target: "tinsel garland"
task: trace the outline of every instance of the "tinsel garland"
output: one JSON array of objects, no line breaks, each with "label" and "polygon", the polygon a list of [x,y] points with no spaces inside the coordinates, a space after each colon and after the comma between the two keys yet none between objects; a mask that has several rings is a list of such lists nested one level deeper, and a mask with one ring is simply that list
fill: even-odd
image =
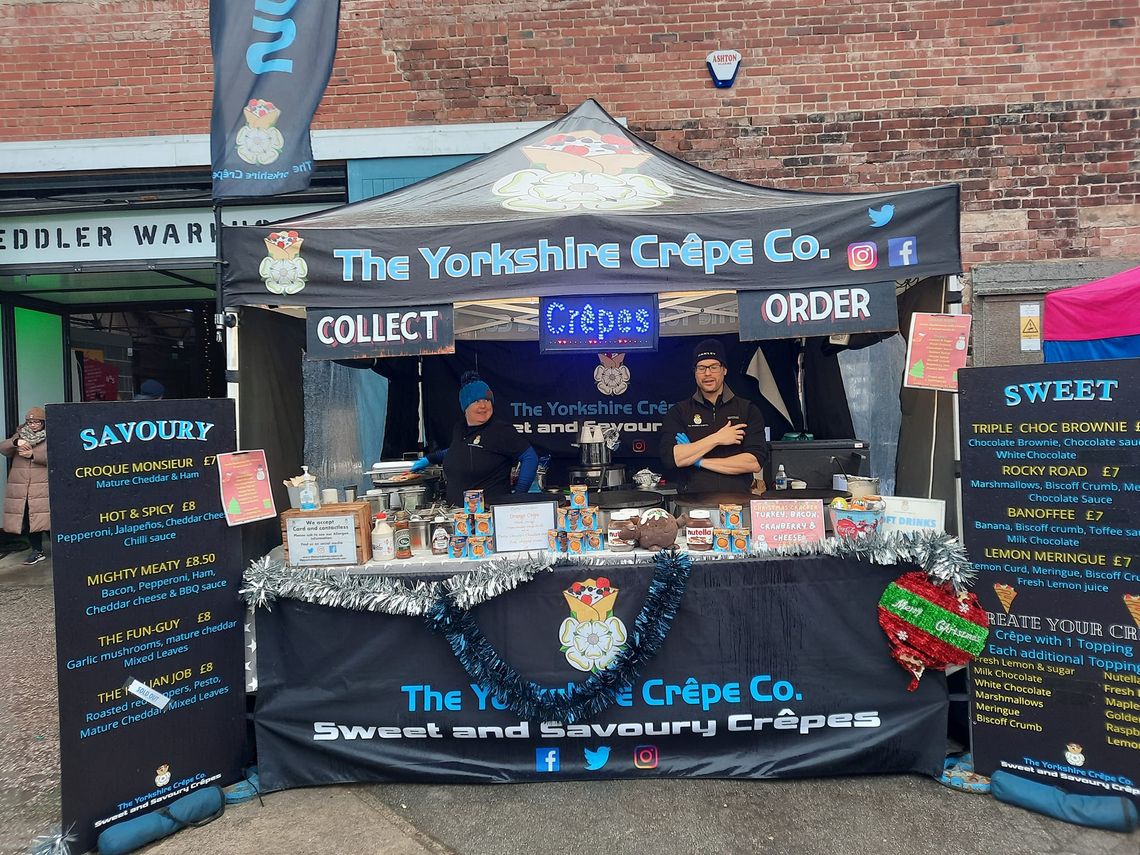
[{"label": "tinsel garland", "polygon": [[[461,607],[470,608],[522,585],[540,573],[562,565],[597,567],[642,564],[646,559],[644,554],[625,553],[613,556],[579,555],[572,557],[548,552],[521,556],[497,556],[470,570],[457,563],[456,574],[443,581],[409,583],[397,577],[349,574],[333,569],[297,569],[267,556],[253,561],[245,572],[240,593],[251,607],[269,609],[276,598],[283,597],[334,607],[398,615],[423,616],[446,590]],[[803,557],[826,555],[884,565],[914,564],[932,578],[951,583],[957,592],[965,589],[975,573],[961,543],[951,535],[935,533],[876,534],[865,538],[830,538],[822,541],[772,549],[753,548],[747,555],[760,559]],[[698,561],[741,560],[740,554],[704,552],[691,557]]]},{"label": "tinsel garland", "polygon": [[472,571],[458,574],[441,581],[409,583],[395,577],[348,574],[327,569],[297,569],[266,557],[255,560],[246,571],[239,593],[251,607],[271,609],[274,600],[281,597],[333,607],[395,615],[422,616],[446,594],[464,608],[471,608],[515,588],[539,574],[567,561],[564,557],[545,553],[521,558],[495,557]]},{"label": "tinsel garland", "polygon": [[507,705],[509,709],[525,720],[572,722],[594,717],[615,702],[619,693],[632,686],[643,666],[655,656],[668,633],[684,594],[690,572],[691,562],[688,554],[667,550],[656,554],[654,572],[642,608],[635,618],[624,648],[617,655],[609,667],[567,687],[546,688],[526,679],[500,657],[498,652],[482,633],[471,611],[460,606],[450,594],[443,596],[425,617],[429,628],[443,635],[465,672],[478,684]]},{"label": "tinsel garland", "polygon": [[53,831],[37,836],[33,841],[30,851],[30,855],[71,855],[71,846],[77,839],[73,833],[65,833],[57,826]]}]

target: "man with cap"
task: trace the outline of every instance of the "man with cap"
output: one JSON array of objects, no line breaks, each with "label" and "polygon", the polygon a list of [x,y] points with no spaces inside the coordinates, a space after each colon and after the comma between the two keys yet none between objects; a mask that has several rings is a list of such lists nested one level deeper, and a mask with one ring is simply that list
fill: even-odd
[{"label": "man with cap", "polygon": [[697,345],[692,356],[697,390],[692,396],[674,405],[665,416],[661,429],[660,455],[666,468],[675,468],[680,492],[750,492],[754,478],[761,472],[766,458],[763,415],[755,404],[734,394],[725,383],[727,368],[724,346],[718,339],[705,339]]},{"label": "man with cap", "polygon": [[511,493],[510,476],[515,463],[519,462],[519,474],[513,492],[522,493],[528,492],[537,470],[538,460],[536,453],[524,437],[510,424],[493,419],[493,394],[488,385],[474,372],[466,372],[461,378],[459,398],[463,416],[455,425],[449,447],[434,452],[416,461],[410,469],[415,472],[442,461],[447,487],[447,499],[453,506],[462,506],[464,490],[483,489],[485,500],[492,502]]}]

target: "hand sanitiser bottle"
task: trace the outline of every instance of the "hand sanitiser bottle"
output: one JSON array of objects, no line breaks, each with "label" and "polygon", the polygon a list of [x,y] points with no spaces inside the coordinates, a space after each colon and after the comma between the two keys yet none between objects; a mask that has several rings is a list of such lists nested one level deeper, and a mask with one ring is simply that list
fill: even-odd
[{"label": "hand sanitiser bottle", "polygon": [[317,510],[320,506],[318,498],[317,484],[315,477],[309,474],[307,466],[302,466],[303,473],[302,478],[302,483],[299,489],[298,497],[301,510]]}]

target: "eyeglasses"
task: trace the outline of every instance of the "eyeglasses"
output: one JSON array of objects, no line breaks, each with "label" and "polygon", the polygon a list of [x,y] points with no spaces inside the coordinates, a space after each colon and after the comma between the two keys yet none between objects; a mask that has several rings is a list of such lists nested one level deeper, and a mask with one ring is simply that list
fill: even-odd
[{"label": "eyeglasses", "polygon": [[26,422],[28,424],[44,424],[44,419],[27,419]]},{"label": "eyeglasses", "polygon": [[724,367],[719,362],[711,364],[699,364],[695,366],[695,372],[699,374],[709,374],[716,373]]}]

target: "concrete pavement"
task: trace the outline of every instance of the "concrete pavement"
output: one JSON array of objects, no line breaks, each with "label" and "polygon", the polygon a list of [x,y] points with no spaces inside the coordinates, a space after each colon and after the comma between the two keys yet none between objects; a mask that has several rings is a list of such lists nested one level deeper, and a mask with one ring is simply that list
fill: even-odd
[{"label": "concrete pavement", "polygon": [[[585,855],[688,852],[781,855],[879,853],[883,855],[992,855],[1134,855],[1140,848],[1140,832],[1125,836],[1072,826],[999,803],[992,798],[955,792],[919,776],[869,776],[856,778],[780,781],[685,780],[568,782],[538,785],[345,785],[274,793],[228,808],[221,818],[201,828],[184,830],[143,850],[148,855],[233,855],[357,853],[364,855],[519,855],[543,852]],[[50,561],[25,569],[22,551],[0,559],[0,855],[25,853],[34,836],[59,822],[59,752]]]}]

